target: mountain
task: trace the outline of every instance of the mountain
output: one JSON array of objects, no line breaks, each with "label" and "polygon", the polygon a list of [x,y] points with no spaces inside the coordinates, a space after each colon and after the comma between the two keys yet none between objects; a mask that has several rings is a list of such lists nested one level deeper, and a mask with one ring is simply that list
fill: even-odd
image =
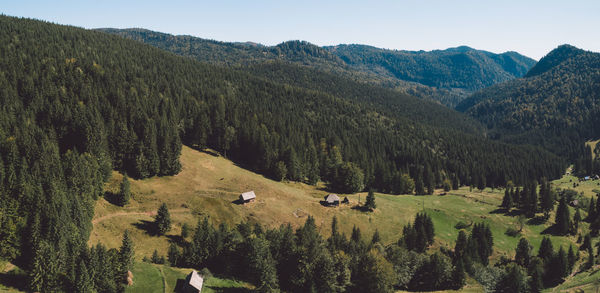
[{"label": "mountain", "polygon": [[572,158],[579,156],[584,141],[600,137],[600,59],[600,53],[587,52],[568,45],[563,45],[550,52],[522,78],[493,86],[477,92],[457,106],[457,109],[477,119],[487,126],[492,136],[508,142],[541,145],[554,152]]},{"label": "mountain", "polygon": [[534,60],[513,52],[498,54],[477,50],[464,46],[445,50],[425,51],[404,51],[388,50],[362,45],[337,45],[328,49],[352,67],[358,68],[365,67],[371,71],[376,72],[402,80],[416,82],[433,87],[454,90],[474,91],[494,84],[521,77],[535,64]]},{"label": "mountain", "polygon": [[[314,71],[297,71],[295,66],[271,64],[282,75],[279,79],[266,77],[270,67],[236,68],[215,65],[180,56],[139,42],[100,32],[28,19],[0,16],[0,211],[0,260],[15,263],[25,271],[14,283],[24,283],[22,290],[30,292],[122,292],[133,266],[135,249],[129,229],[144,230],[151,234],[156,225],[146,219],[126,228],[119,249],[88,245],[96,201],[117,197],[150,200],[144,193],[130,194],[128,177],[141,181],[153,177],[164,183],[182,171],[181,156],[183,145],[226,157],[238,166],[277,181],[287,180],[325,187],[328,192],[353,193],[370,189],[393,193],[432,194],[435,188],[464,185],[490,187],[506,186],[509,180],[521,185],[529,181],[560,177],[567,163],[543,149],[492,141],[466,116],[440,105],[386,89],[358,86],[353,80],[345,81],[331,74],[311,76],[288,80],[293,75],[312,75]],[[192,244],[178,235],[168,259],[183,249],[196,270],[213,263],[227,264],[227,273],[266,289],[282,287],[292,292],[320,291],[312,281],[341,264],[342,290],[351,285],[354,292],[366,292],[373,280],[356,281],[361,276],[380,273],[378,268],[385,265],[389,292],[397,279],[391,264],[376,250],[362,244],[359,231],[353,233],[354,244],[335,261],[317,229],[314,218],[308,216],[304,227],[294,234],[291,226],[277,234],[245,221],[232,230],[224,225],[214,230],[207,217],[195,230]],[[293,284],[284,284],[288,280],[273,260],[288,261],[295,277]],[[306,46],[302,51],[293,48],[294,54],[327,57],[331,54],[317,47]],[[122,174],[117,194],[104,189],[115,170]],[[210,206],[193,206],[182,203],[178,207],[193,210],[197,221]],[[433,243],[432,219],[424,219],[425,226],[413,230],[427,232]],[[430,263],[444,262],[447,273],[452,269],[450,260],[435,254]],[[260,208],[265,202],[259,200],[253,207],[227,205],[227,210]],[[485,258],[491,253],[491,237],[486,236],[478,243],[487,243]],[[157,204],[168,194],[152,189]],[[169,227],[169,214],[164,207],[162,223]],[[414,284],[419,284],[430,275],[422,273]],[[218,202],[221,190],[209,191]],[[277,49],[284,53],[295,44],[290,44]],[[0,282],[16,278],[3,273]],[[276,242],[280,253],[272,253]],[[322,278],[319,286],[330,284]],[[303,252],[319,252],[312,256]]]},{"label": "mountain", "polygon": [[548,71],[557,66],[563,62],[580,54],[585,53],[585,51],[583,50],[567,44],[560,46],[549,53],[545,56],[526,73],[525,77],[532,77],[543,73]]},{"label": "mountain", "polygon": [[427,52],[421,51],[417,52],[390,50],[361,45],[342,45],[326,47],[319,47],[304,41],[289,41],[271,47],[245,43],[231,43],[209,40],[188,36],[177,36],[141,29],[98,29],[104,32],[115,34],[149,44],[172,52],[176,54],[219,65],[238,65],[247,66],[275,60],[288,62],[351,78],[357,81],[394,89],[398,91],[425,99],[431,99],[448,106],[453,107],[470,93],[474,91],[490,85],[523,76],[536,61],[514,52],[498,54],[462,47]]}]

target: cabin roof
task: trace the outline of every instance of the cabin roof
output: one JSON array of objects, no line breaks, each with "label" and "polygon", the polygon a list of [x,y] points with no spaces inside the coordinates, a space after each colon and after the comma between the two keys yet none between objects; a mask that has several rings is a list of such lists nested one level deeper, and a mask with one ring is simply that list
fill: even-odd
[{"label": "cabin roof", "polygon": [[338,195],[334,194],[330,194],[325,197],[325,201],[329,203],[333,203],[337,201],[339,202],[340,199]]},{"label": "cabin roof", "polygon": [[248,200],[255,199],[256,197],[254,191],[247,191],[249,192],[245,192],[240,195],[240,198],[245,201]]},{"label": "cabin roof", "polygon": [[198,274],[197,271],[194,270],[188,275],[187,280],[189,285],[195,288],[200,291],[202,289],[203,283],[203,277]]}]

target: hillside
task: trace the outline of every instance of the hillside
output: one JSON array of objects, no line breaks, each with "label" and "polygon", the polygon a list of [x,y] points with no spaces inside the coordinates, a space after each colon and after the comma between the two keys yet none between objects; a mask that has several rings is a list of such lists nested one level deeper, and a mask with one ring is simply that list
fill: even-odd
[{"label": "hillside", "polygon": [[182,56],[191,57],[201,61],[221,65],[233,66],[238,65],[245,66],[258,64],[268,61],[283,61],[343,76],[362,83],[367,83],[392,89],[424,99],[431,99],[448,106],[453,107],[470,93],[487,86],[523,76],[535,64],[534,60],[513,52],[498,54],[462,47],[427,52],[421,51],[417,52],[389,50],[360,45],[342,45],[327,47],[319,47],[304,41],[288,41],[272,47],[245,43],[229,43],[203,39],[190,36],[177,36],[141,29],[99,29],[99,30],[146,43]]},{"label": "hillside", "polygon": [[[414,181],[418,193],[430,193],[445,181],[483,187],[503,185],[509,178],[517,182],[545,177],[559,177],[565,163],[549,153],[537,149],[492,142],[484,137],[460,114],[438,105],[405,95],[397,95],[393,101],[378,102],[352,86],[342,91],[322,85],[309,88],[272,81],[250,73],[216,66],[179,56],[141,43],[100,32],[32,20],[0,16],[0,182],[0,259],[16,263],[28,273],[28,291],[72,291],[81,282],[110,293],[123,285],[122,278],[131,267],[131,244],[125,234],[121,251],[98,245],[91,248],[86,245],[93,228],[94,207],[103,193],[103,184],[111,178],[114,169],[136,179],[170,176],[180,173],[182,144],[201,150],[209,146],[244,168],[274,179],[309,183],[326,182],[328,189],[335,191],[360,192],[371,188],[399,193],[399,180]],[[465,134],[461,129],[471,129],[472,134]]]},{"label": "hillside", "polygon": [[[169,244],[178,239],[184,223],[194,227],[199,220],[207,216],[214,225],[226,223],[231,227],[241,222],[258,223],[274,229],[283,223],[291,223],[294,229],[301,227],[309,215],[315,218],[319,233],[328,238],[331,233],[331,221],[334,216],[338,219],[340,232],[351,235],[353,227],[358,227],[367,240],[375,231],[379,232],[385,245],[396,243],[402,234],[401,227],[411,221],[415,214],[423,209],[432,216],[436,234],[435,249],[444,248],[452,249],[459,230],[454,227],[460,222],[467,223],[482,222],[490,225],[494,241],[494,251],[491,262],[499,261],[504,256],[512,257],[519,238],[506,235],[507,228],[518,228],[518,218],[497,212],[497,207],[502,199],[503,190],[469,191],[468,187],[452,191],[445,196],[436,195],[426,196],[377,194],[377,209],[372,213],[365,213],[351,208],[360,200],[364,202],[366,193],[347,195],[351,204],[334,208],[322,206],[319,202],[328,193],[321,188],[293,182],[277,182],[243,169],[224,158],[183,147],[182,152],[182,172],[175,176],[132,181],[133,200],[125,207],[118,207],[100,198],[95,208],[94,226],[89,243],[103,242],[109,247],[118,247],[120,243],[119,237],[125,229],[129,229],[134,240],[137,258],[149,257],[156,248],[160,255],[166,255]],[[543,236],[550,236],[556,248],[575,243],[576,237],[559,237],[542,233],[551,223],[536,224],[532,221],[527,223],[522,233],[530,242],[534,251],[538,249]],[[164,236],[151,236],[148,232],[148,223],[152,221],[158,206],[164,202],[169,206],[174,228]],[[254,189],[258,198],[256,202],[245,205],[233,204],[241,192]],[[115,171],[106,186],[107,192],[117,192],[122,176]],[[578,280],[586,274],[580,274],[574,280]]]},{"label": "hillside", "polygon": [[600,130],[597,126],[600,120],[600,54],[580,50],[564,44],[551,52],[523,78],[489,87],[476,93],[457,106],[458,110],[463,111],[482,122],[490,131],[490,136],[512,143],[527,143],[540,145],[558,154],[574,159],[582,155],[584,142],[588,140],[600,138]]}]

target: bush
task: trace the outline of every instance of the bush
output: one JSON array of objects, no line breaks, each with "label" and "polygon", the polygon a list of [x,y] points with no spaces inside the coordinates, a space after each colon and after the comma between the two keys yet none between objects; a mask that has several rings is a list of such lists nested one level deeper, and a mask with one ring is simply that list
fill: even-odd
[{"label": "bush", "polygon": [[212,278],[213,276],[209,269],[205,267],[206,268],[204,268],[198,273],[204,278],[205,282],[206,280]]},{"label": "bush", "polygon": [[511,227],[509,227],[505,232],[506,235],[513,237],[518,237],[516,236],[520,235],[520,231],[518,231],[518,230]]},{"label": "bush", "polygon": [[462,221],[459,221],[455,226],[455,228],[459,230],[468,228],[471,225],[469,224],[468,224]]}]

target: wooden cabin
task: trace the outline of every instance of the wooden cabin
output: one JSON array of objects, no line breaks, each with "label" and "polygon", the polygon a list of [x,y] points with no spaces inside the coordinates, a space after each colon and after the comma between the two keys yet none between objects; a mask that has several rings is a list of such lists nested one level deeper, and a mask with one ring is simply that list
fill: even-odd
[{"label": "wooden cabin", "polygon": [[185,283],[181,291],[181,292],[188,293],[201,293],[203,284],[203,277],[197,273],[198,272],[194,270],[185,278]]},{"label": "wooden cabin", "polygon": [[239,198],[240,201],[245,204],[245,203],[249,203],[255,201],[256,197],[254,191],[249,191],[241,194]]},{"label": "wooden cabin", "polygon": [[327,206],[338,206],[340,202],[340,199],[338,195],[334,194],[328,194],[324,199]]}]

